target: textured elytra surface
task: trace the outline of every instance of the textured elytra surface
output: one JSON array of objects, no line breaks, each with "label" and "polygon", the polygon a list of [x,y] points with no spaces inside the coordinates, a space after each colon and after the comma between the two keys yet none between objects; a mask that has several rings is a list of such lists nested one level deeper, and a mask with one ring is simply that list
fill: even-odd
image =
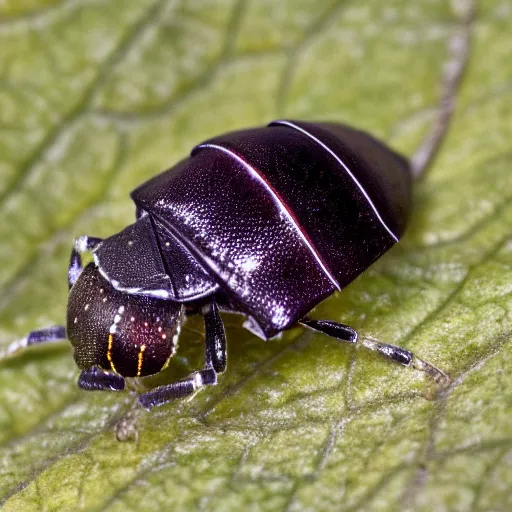
[{"label": "textured elytra surface", "polygon": [[[511,372],[512,249],[511,92],[512,69],[508,58],[512,11],[505,0],[481,0],[469,28],[461,21],[470,2],[381,0],[365,2],[196,1],[25,0],[0,3],[0,210],[0,341],[2,348],[31,329],[64,321],[66,298],[65,272],[71,240],[82,233],[106,237],[134,219],[128,192],[147,177],[181,159],[195,143],[212,135],[281,117],[346,121],[372,132],[412,156],[431,127],[440,97],[443,72],[460,31],[471,30],[472,40],[468,67],[457,93],[454,119],[428,178],[416,189],[416,209],[403,242],[346,290],[319,307],[314,317],[341,320],[366,333],[411,349],[449,372],[455,381],[445,394],[427,401],[431,388],[422,376],[298,329],[266,345],[242,329],[237,318],[228,318],[229,367],[219,386],[189,401],[138,415],[139,442],[118,443],[112,429],[131,407],[130,395],[86,394],[75,389],[76,372],[68,345],[36,349],[0,366],[0,498],[5,510],[151,510],[161,508],[233,511],[247,505],[263,510],[510,510],[512,481]],[[173,367],[159,382],[182,375],[200,365],[200,322],[189,320]]]}]

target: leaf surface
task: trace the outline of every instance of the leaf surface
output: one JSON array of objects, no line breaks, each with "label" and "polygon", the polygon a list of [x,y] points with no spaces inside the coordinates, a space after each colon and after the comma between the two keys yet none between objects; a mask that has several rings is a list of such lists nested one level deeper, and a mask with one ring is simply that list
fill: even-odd
[{"label": "leaf surface", "polygon": [[[64,322],[67,295],[66,268],[72,241],[78,235],[108,236],[133,221],[134,208],[128,195],[135,186],[184,157],[193,145],[215,134],[283,117],[342,121],[370,131],[411,157],[433,127],[460,33],[471,34],[469,63],[455,95],[456,111],[429,174],[416,188],[414,212],[406,238],[345,290],[321,304],[313,316],[341,321],[367,334],[407,348],[451,374],[454,384],[437,396],[423,375],[297,328],[266,344],[246,332],[236,317],[228,317],[229,367],[218,386],[193,398],[149,412],[134,410],[131,394],[85,393],[74,386],[78,374],[68,344],[36,348],[0,364],[0,500],[5,510],[333,510],[510,510],[512,506],[512,231],[512,68],[509,57],[512,11],[505,0],[480,0],[472,23],[464,23],[470,0],[370,0],[366,2],[323,0],[194,0],[5,0],[0,7],[0,350],[33,329]],[[151,386],[186,374],[201,365],[202,323],[191,317],[170,371],[146,382]],[[113,426],[134,416],[139,441],[117,442]]]}]

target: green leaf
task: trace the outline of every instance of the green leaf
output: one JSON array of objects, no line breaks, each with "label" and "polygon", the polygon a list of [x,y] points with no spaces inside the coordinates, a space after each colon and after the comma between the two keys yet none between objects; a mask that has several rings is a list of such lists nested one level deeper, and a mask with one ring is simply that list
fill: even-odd
[{"label": "green leaf", "polygon": [[[297,328],[266,344],[244,331],[238,318],[228,317],[229,367],[218,386],[186,401],[147,412],[134,410],[131,394],[86,393],[75,388],[77,373],[68,344],[36,348],[0,364],[0,500],[5,510],[324,510],[510,510],[512,506],[512,231],[512,115],[510,45],[512,10],[505,0],[480,0],[472,24],[463,23],[471,0],[370,0],[365,2],[325,0],[3,0],[0,11],[0,350],[33,329],[64,322],[67,295],[66,270],[72,239],[82,234],[108,236],[132,221],[135,210],[127,194],[134,186],[184,157],[194,144],[212,135],[281,117],[339,120],[370,131],[411,157],[434,126],[443,91],[442,82],[462,33],[471,32],[470,62],[455,94],[456,110],[432,169],[416,190],[414,213],[406,238],[346,290],[319,305],[313,316],[350,323],[362,333],[403,346],[448,372],[454,380],[445,393],[432,394],[432,384],[421,374]],[[166,382],[200,367],[202,323],[191,317],[171,369],[146,384]],[[139,441],[117,442],[114,425],[134,419]]]}]

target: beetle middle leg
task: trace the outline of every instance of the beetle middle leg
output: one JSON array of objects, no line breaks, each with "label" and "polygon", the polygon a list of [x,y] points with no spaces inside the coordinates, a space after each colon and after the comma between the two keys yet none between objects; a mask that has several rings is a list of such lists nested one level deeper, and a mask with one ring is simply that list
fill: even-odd
[{"label": "beetle middle leg", "polygon": [[96,366],[94,366],[81,371],[78,381],[78,386],[82,389],[89,391],[120,391],[124,390],[125,384],[125,379],[121,376],[108,371],[106,371]]},{"label": "beetle middle leg", "polygon": [[205,331],[205,343],[204,366],[202,370],[193,373],[184,379],[167,385],[161,386],[140,395],[139,399],[144,408],[148,409],[152,407],[162,405],[175,399],[191,396],[204,387],[217,384],[217,375],[225,371],[227,362],[226,349],[226,340],[224,326],[216,302],[213,301],[202,309],[202,313],[204,317]]},{"label": "beetle middle leg", "polygon": [[411,367],[424,372],[438,384],[445,388],[451,381],[450,377],[440,369],[429,363],[420,359],[411,352],[397,346],[385,343],[370,337],[359,337],[355,330],[343,324],[327,320],[312,320],[308,318],[304,318],[299,322],[305,326],[339,340],[356,344],[372,351],[377,352],[383,356],[405,366]]}]

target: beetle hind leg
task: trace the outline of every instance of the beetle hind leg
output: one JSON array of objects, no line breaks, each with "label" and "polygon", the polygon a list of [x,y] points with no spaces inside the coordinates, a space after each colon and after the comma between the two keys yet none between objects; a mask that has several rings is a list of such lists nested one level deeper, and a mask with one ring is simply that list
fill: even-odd
[{"label": "beetle hind leg", "polygon": [[217,375],[224,372],[227,364],[226,347],[226,340],[224,326],[216,303],[213,301],[202,309],[202,313],[204,317],[205,329],[205,345],[204,366],[202,370],[193,373],[184,379],[170,384],[158,387],[139,396],[139,400],[143,407],[147,409],[157,406],[163,405],[168,402],[177,399],[191,396],[207,386],[217,385]]},{"label": "beetle hind leg", "polygon": [[444,372],[432,364],[419,358],[411,352],[391,344],[381,342],[371,337],[363,337],[359,340],[359,344],[369,350],[374,351],[405,366],[409,366],[425,373],[443,388],[447,386],[451,383],[451,378]]},{"label": "beetle hind leg", "polygon": [[298,322],[307,327],[339,340],[356,344],[358,346],[362,346],[371,351],[376,352],[389,359],[408,367],[412,367],[425,373],[439,385],[445,387],[450,384],[451,380],[449,376],[440,369],[429,363],[420,359],[411,352],[397,346],[381,342],[371,337],[359,337],[355,330],[343,324],[327,320],[312,320],[307,317]]}]

